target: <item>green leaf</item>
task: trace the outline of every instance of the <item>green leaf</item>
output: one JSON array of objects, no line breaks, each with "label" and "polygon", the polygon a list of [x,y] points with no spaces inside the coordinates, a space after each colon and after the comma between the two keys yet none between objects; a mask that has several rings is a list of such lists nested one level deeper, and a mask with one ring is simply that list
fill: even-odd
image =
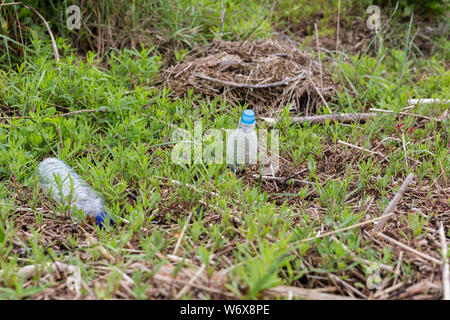
[{"label": "green leaf", "polygon": [[4,230],[1,228],[0,229],[0,243],[3,244],[5,240],[6,237],[5,234]]}]

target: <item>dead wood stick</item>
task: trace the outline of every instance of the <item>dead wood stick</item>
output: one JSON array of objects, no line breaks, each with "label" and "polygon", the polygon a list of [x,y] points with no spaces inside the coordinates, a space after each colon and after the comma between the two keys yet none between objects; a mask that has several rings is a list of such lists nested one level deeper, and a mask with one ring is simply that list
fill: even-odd
[{"label": "dead wood stick", "polygon": [[388,217],[387,215],[391,213],[395,208],[406,190],[412,182],[414,178],[414,174],[410,173],[404,181],[396,195],[394,197],[390,202],[384,211],[382,215],[383,216],[387,216],[381,220],[376,226],[374,229],[374,233],[379,232],[380,232],[387,221]]},{"label": "dead wood stick", "polygon": [[378,298],[384,295],[386,295],[396,290],[405,285],[405,282],[401,282],[388,288],[378,292],[374,294],[373,298]]},{"label": "dead wood stick", "polygon": [[441,244],[442,251],[442,255],[444,260],[442,273],[443,291],[443,300],[450,300],[450,282],[449,267],[447,253],[447,245],[446,241],[444,228],[442,223],[441,221],[440,229],[439,229]]},{"label": "dead wood stick", "polygon": [[442,264],[442,261],[428,255],[408,246],[382,233],[377,232],[375,235],[380,237],[392,243],[397,246],[402,248],[422,258],[437,264],[439,265]]},{"label": "dead wood stick", "polygon": [[316,289],[309,289],[287,286],[277,286],[279,287],[272,288],[264,291],[264,294],[274,298],[279,297],[286,297],[291,296],[295,298],[301,298],[307,300],[355,300],[349,297],[332,294],[321,292]]},{"label": "dead wood stick", "polygon": [[184,226],[178,239],[175,247],[173,253],[174,256],[176,256],[176,254],[183,238],[183,237],[192,217],[194,210],[192,210],[188,217]]},{"label": "dead wood stick", "polygon": [[388,158],[381,153],[382,152],[377,152],[364,148],[351,144],[341,140],[338,140],[337,142],[344,145],[354,148],[358,150],[364,151],[372,154],[380,156],[385,160],[389,162]]},{"label": "dead wood stick", "polygon": [[305,168],[291,175],[283,180],[283,184],[284,183],[293,178],[294,178],[304,172],[308,170],[309,169]]},{"label": "dead wood stick", "polygon": [[[357,122],[361,123],[367,120],[376,116],[376,113],[342,113],[344,114],[339,114],[317,115],[313,116],[293,117],[291,119],[291,124],[316,123],[324,123],[328,120],[336,122],[348,123]],[[276,123],[280,119],[262,117],[262,119],[270,124]]]},{"label": "dead wood stick", "polygon": [[367,299],[367,296],[365,295],[355,288],[348,283],[337,276],[331,273],[330,272],[329,277],[333,282],[333,280],[338,283],[339,283],[346,288],[362,298]]},{"label": "dead wood stick", "polygon": [[240,88],[247,88],[254,89],[267,88],[279,86],[287,85],[294,80],[298,78],[296,77],[290,77],[285,79],[281,81],[271,83],[253,84],[247,84],[231,82],[209,77],[209,76],[199,74],[195,77],[213,82],[226,86]]}]

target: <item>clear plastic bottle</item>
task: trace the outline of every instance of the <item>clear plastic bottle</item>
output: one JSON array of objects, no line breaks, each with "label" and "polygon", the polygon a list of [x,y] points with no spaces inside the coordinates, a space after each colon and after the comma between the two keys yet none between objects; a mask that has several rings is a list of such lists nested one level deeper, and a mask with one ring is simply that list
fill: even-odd
[{"label": "clear plastic bottle", "polygon": [[[46,158],[37,166],[38,183],[41,188],[58,203],[68,205],[73,209],[75,207],[83,212],[83,214],[93,218],[99,226],[103,226],[107,217],[104,204],[105,204],[103,197],[99,194],[70,167],[64,162],[56,158]],[[109,224],[113,225],[113,220],[109,217]]]},{"label": "clear plastic bottle", "polygon": [[258,140],[255,128],[255,113],[251,110],[245,110],[241,117],[237,128],[229,135],[227,142],[227,163],[234,172],[238,168],[244,166],[257,163]]}]

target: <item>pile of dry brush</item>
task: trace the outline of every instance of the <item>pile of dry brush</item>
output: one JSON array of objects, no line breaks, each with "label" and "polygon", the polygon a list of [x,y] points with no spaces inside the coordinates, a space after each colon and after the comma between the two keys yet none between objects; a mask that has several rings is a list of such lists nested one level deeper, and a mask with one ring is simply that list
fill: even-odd
[{"label": "pile of dry brush", "polygon": [[261,41],[216,42],[207,47],[197,48],[195,52],[181,63],[168,68],[161,74],[160,84],[172,89],[177,96],[184,96],[191,87],[197,93],[213,98],[219,96],[235,106],[246,103],[260,115],[271,115],[280,111],[283,106],[290,105],[292,113],[308,115],[317,113],[319,106],[330,99],[333,95],[335,87],[327,68],[309,54],[300,50],[291,42],[276,40],[263,40]]}]

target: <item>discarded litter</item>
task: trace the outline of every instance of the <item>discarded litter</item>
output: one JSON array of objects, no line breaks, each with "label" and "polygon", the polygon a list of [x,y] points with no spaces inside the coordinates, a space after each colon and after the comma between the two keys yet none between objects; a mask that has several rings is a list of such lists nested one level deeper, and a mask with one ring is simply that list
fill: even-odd
[{"label": "discarded litter", "polygon": [[47,158],[40,163],[37,168],[37,174],[39,178],[38,183],[41,188],[58,203],[71,206],[71,212],[76,208],[95,220],[98,226],[103,226],[107,219],[110,225],[114,223],[105,211],[104,201],[103,197],[99,194],[70,167],[64,162],[56,158]]},{"label": "discarded litter", "polygon": [[257,160],[258,142],[255,126],[255,112],[251,110],[245,110],[241,117],[237,128],[229,135],[227,142],[227,162],[232,170],[235,171],[240,167],[251,164],[256,164]]}]

